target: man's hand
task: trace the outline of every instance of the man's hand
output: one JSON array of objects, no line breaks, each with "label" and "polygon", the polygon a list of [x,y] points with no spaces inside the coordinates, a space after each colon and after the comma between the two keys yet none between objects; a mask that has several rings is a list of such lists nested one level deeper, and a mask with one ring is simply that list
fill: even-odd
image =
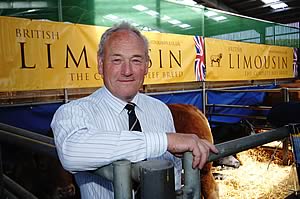
[{"label": "man's hand", "polygon": [[215,153],[219,153],[217,149],[214,145],[203,139],[199,139],[195,134],[191,134],[171,133],[167,133],[168,145],[168,151],[175,155],[178,155],[188,151],[192,152],[193,156],[193,168],[197,168],[202,169],[208,158],[209,154],[210,150],[211,151]]}]

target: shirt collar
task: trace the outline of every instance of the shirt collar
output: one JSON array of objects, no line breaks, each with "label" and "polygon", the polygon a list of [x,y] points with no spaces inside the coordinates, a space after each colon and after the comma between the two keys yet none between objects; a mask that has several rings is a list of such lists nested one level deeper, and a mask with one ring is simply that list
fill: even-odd
[{"label": "shirt collar", "polygon": [[[109,106],[114,110],[120,114],[123,110],[127,103],[127,102],[124,101],[116,97],[104,86],[103,85],[104,99]],[[133,99],[131,102],[135,103],[137,108],[141,109],[141,106],[138,99],[139,99],[140,94],[138,92],[137,94]]]}]

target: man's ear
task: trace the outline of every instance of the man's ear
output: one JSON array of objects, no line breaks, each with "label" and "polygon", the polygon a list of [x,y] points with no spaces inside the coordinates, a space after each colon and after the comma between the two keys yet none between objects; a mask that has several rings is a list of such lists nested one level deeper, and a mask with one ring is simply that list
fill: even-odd
[{"label": "man's ear", "polygon": [[103,75],[103,60],[99,55],[98,57],[98,71],[100,75]]}]

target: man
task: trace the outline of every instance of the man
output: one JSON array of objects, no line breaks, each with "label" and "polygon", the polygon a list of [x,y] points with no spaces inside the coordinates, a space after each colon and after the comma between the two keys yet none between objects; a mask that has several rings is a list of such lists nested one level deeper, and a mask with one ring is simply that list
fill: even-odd
[{"label": "man", "polygon": [[[179,155],[187,151],[191,151],[194,157],[193,162],[193,168],[202,168],[206,161],[210,151],[217,152],[216,148],[205,140],[201,140],[195,135],[175,133],[175,130],[171,113],[165,104],[158,100],[145,95],[138,92],[148,71],[149,60],[147,39],[136,29],[124,22],[107,30],[101,37],[98,53],[98,69],[103,78],[105,86],[87,97],[73,101],[60,107],[55,114],[51,124],[54,134],[54,138],[60,160],[64,168],[74,174],[76,181],[80,188],[82,198],[90,199],[95,198],[113,198],[113,189],[112,182],[106,180],[101,177],[87,172],[121,159],[127,159],[134,162],[155,158],[166,159],[174,162],[176,188],[180,189],[181,160],[171,154]],[[129,130],[128,117],[128,110],[124,107],[130,102],[133,106],[141,127],[141,131]]]}]

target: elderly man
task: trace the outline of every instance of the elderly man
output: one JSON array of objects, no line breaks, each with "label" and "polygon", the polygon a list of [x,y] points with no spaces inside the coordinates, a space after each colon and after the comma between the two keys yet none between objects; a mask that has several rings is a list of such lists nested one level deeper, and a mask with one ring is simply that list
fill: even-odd
[{"label": "elderly man", "polygon": [[55,142],[60,160],[64,168],[74,174],[76,181],[80,188],[81,197],[86,199],[113,198],[113,187],[112,182],[106,180],[99,176],[87,172],[121,159],[127,159],[133,162],[154,158],[171,160],[175,168],[175,183],[176,189],[180,189],[181,160],[174,156],[190,150],[193,154],[193,168],[202,168],[207,160],[210,151],[217,152],[216,147],[205,140],[199,139],[196,135],[175,133],[173,119],[170,111],[166,105],[158,100],[138,92],[144,81],[144,77],[148,71],[149,60],[147,39],[136,29],[124,22],[107,30],[101,37],[98,53],[98,69],[104,80],[104,86],[88,96],[71,102],[60,107],[55,114],[51,126],[53,130]]}]

